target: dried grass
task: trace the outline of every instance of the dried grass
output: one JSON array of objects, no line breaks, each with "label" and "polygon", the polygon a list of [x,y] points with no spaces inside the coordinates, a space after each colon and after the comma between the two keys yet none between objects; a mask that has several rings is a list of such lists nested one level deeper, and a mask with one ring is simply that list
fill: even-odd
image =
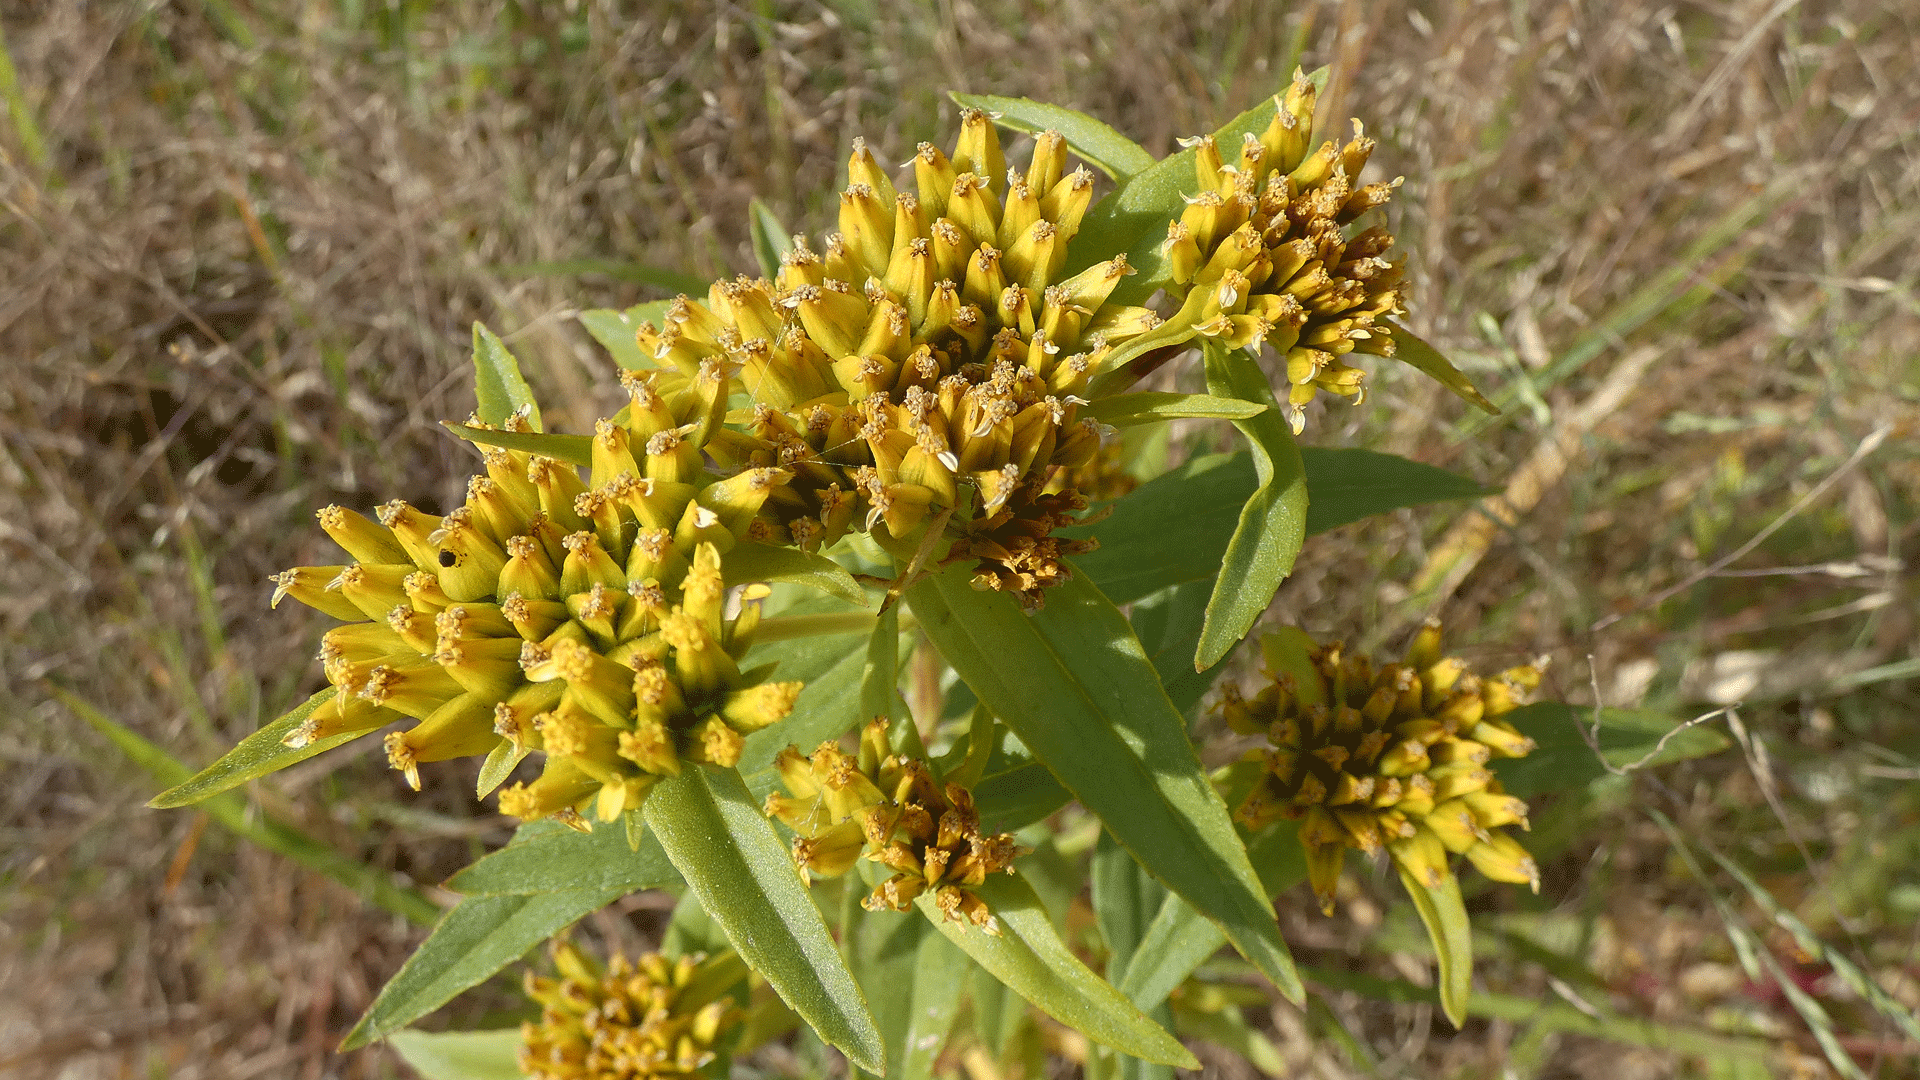
[{"label": "dried grass", "polygon": [[[467,412],[466,327],[477,318],[510,335],[556,420],[577,430],[610,399],[610,369],[566,314],[658,295],[607,273],[560,276],[526,270],[586,258],[708,275],[749,268],[744,206],[757,193],[796,227],[821,228],[847,140],[859,133],[895,159],[951,128],[945,88],[1037,96],[1093,111],[1160,153],[1276,86],[1297,36],[1307,65],[1341,64],[1332,97],[1383,139],[1377,168],[1411,178],[1396,213],[1419,280],[1415,321],[1494,387],[1527,387],[1498,427],[1463,439],[1461,408],[1422,380],[1384,371],[1368,408],[1317,416],[1320,442],[1375,444],[1502,484],[1638,345],[1660,352],[1616,409],[1581,436],[1563,478],[1485,548],[1440,607],[1477,659],[1551,651],[1566,695],[1581,698],[1592,653],[1604,687],[1631,661],[1655,661],[1648,702],[1677,708],[1687,667],[1733,650],[1777,650],[1810,673],[1747,713],[1773,750],[1816,864],[1803,866],[1739,760],[1689,765],[1636,789],[1754,866],[1817,927],[1914,987],[1915,797],[1859,768],[1902,769],[1920,758],[1910,683],[1873,683],[1843,695],[1833,677],[1915,655],[1908,557],[1920,495],[1915,237],[1920,220],[1920,43],[1909,11],[1881,3],[1310,4],[1163,1],[792,5],[226,4],[37,4],[3,13],[22,106],[47,143],[42,169],[21,126],[0,135],[0,612],[6,958],[0,961],[0,1068],[24,1076],[372,1076],[395,1067],[378,1052],[334,1058],[329,1049],[420,934],[315,877],[176,814],[139,809],[152,787],[44,692],[55,681],[196,764],[317,685],[317,618],[265,610],[267,573],[323,554],[309,508],[405,494],[432,505],[457,495],[470,460],[433,422]],[[1665,870],[1661,837],[1621,826],[1552,868],[1553,895],[1611,928],[1595,956],[1620,1007],[1685,1019],[1712,1005],[1783,1018],[1782,1043],[1811,1048],[1786,1011],[1736,990],[1704,1004],[1676,988],[1725,944],[1692,883]],[[430,885],[504,834],[445,769],[415,798],[364,755],[326,780],[313,771],[256,793],[318,837]],[[1311,545],[1277,609],[1349,637],[1424,609],[1405,592],[1452,509],[1354,527]],[[1451,1038],[1409,1012],[1332,995],[1355,1036],[1414,1075],[1490,1074],[1516,1034],[1496,1023]],[[1856,565],[1862,573],[1709,580],[1652,612],[1637,603],[1756,532],[1884,423],[1889,444],[1742,566]],[[1676,1075],[1677,1063],[1574,1040],[1527,1050],[1539,1076]],[[1284,1009],[1275,1029],[1315,1075],[1348,1075],[1354,1064]],[[1305,953],[1337,957],[1366,931],[1288,909]],[[1704,256],[1687,252],[1744,200],[1769,190],[1782,197]],[[1679,268],[1671,303],[1640,322],[1619,320],[1635,290]],[[1594,327],[1613,327],[1577,368],[1554,363]],[[1912,1075],[1913,1056],[1861,1051],[1882,1076]]]}]

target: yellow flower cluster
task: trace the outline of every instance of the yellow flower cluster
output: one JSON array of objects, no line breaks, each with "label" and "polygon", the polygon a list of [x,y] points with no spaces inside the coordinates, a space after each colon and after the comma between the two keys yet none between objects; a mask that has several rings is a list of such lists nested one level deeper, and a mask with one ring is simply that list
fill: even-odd
[{"label": "yellow flower cluster", "polygon": [[731,464],[780,468],[793,477],[769,499],[764,538],[815,551],[852,529],[880,529],[901,540],[929,517],[955,511],[957,534],[971,521],[1006,514],[1020,524],[983,527],[1008,554],[982,543],[967,551],[984,562],[977,586],[1018,592],[1030,604],[1065,572],[1057,560],[1073,551],[1048,537],[1064,504],[1039,497],[1057,467],[1078,468],[1094,458],[1102,432],[1080,413],[1083,391],[1115,344],[1158,324],[1152,311],[1105,302],[1129,268],[1123,255],[1061,280],[1068,244],[1093,198],[1092,176],[1084,169],[1066,173],[1066,143],[1056,132],[1039,135],[1026,170],[1008,170],[988,114],[968,109],[953,156],[922,143],[913,161],[917,193],[899,192],[862,142],[856,142],[839,211],[839,229],[816,254],[800,236],[773,280],[743,278],[714,284],[703,302],[681,297],[666,314],[664,328],[643,325],[637,342],[657,363],[688,376],[713,363],[733,368],[753,405],[733,416],[749,433],[726,432],[712,450]]},{"label": "yellow flower cluster", "polygon": [[[368,732],[409,716],[419,723],[385,738],[389,761],[418,789],[420,763],[489,753],[497,783],[526,753],[545,751],[543,775],[501,792],[501,811],[526,819],[553,815],[584,829],[579,811],[592,804],[604,822],[639,806],[651,786],[686,760],[732,765],[746,735],[787,715],[800,683],[749,684],[737,666],[758,620],[758,605],[748,605],[737,619],[723,618],[722,552],[731,549],[785,474],[776,469],[748,469],[723,479],[706,472],[700,448],[717,428],[724,383],[710,371],[673,387],[673,408],[655,387],[670,376],[632,382],[634,404],[625,423],[598,423],[589,480],[570,464],[518,450],[490,448],[462,506],[436,517],[397,500],[379,508],[379,523],[336,505],[319,510],[320,525],[355,561],[347,565],[297,568],[276,576],[275,604],[286,595],[350,623],[324,634],[321,655],[326,676],[339,691],[285,739],[293,747],[340,734]],[[514,417],[507,431],[526,435],[525,417]]]},{"label": "yellow flower cluster", "polygon": [[1355,137],[1341,146],[1330,140],[1309,154],[1316,88],[1298,74],[1268,127],[1258,136],[1248,132],[1231,163],[1211,135],[1192,140],[1199,189],[1178,220],[1171,222],[1164,248],[1175,281],[1190,288],[1184,313],[1193,317],[1200,335],[1240,348],[1268,343],[1285,358],[1290,419],[1296,435],[1304,426],[1304,406],[1322,390],[1346,396],[1362,396],[1365,373],[1342,360],[1354,351],[1393,356],[1394,341],[1377,321],[1401,311],[1403,267],[1384,258],[1394,239],[1382,225],[1347,236],[1348,223],[1387,202],[1400,180],[1358,186],[1358,178],[1375,146],[1355,120]]},{"label": "yellow flower cluster", "polygon": [[556,942],[551,950],[560,978],[525,977],[525,993],[543,1008],[540,1022],[523,1024],[519,1068],[531,1080],[670,1080],[694,1077],[716,1057],[715,1047],[746,1015],[724,993],[746,976],[746,967],[731,951],[710,960],[698,954],[672,961],[651,952],[632,962],[617,954],[604,971],[569,942]]},{"label": "yellow flower cluster", "polygon": [[862,853],[895,872],[862,902],[868,911],[906,910],[917,896],[929,892],[948,919],[964,919],[994,935],[999,927],[984,903],[971,890],[996,871],[1012,872],[1011,861],[1023,852],[1010,834],[982,835],[970,792],[957,784],[936,782],[926,762],[889,753],[886,720],[875,720],[863,730],[857,756],[849,757],[832,742],[824,743],[808,758],[789,746],[775,762],[788,794],[769,793],[764,810],[797,833],[793,852],[804,874],[833,878],[848,872]]},{"label": "yellow flower cluster", "polygon": [[1439,625],[1430,621],[1416,636],[1403,663],[1374,667],[1366,657],[1346,655],[1339,644],[1318,645],[1295,629],[1262,640],[1272,680],[1249,700],[1230,690],[1220,707],[1231,729],[1243,734],[1265,733],[1271,746],[1249,751],[1245,759],[1260,765],[1260,776],[1235,813],[1252,830],[1284,818],[1298,820],[1312,887],[1330,914],[1345,850],[1382,851],[1425,885],[1438,885],[1447,878],[1449,854],[1465,854],[1482,873],[1497,880],[1538,885],[1536,863],[1502,827],[1527,824],[1525,803],[1505,793],[1486,765],[1493,757],[1522,757],[1536,745],[1503,720],[1540,681],[1540,665],[1517,666],[1490,678],[1475,677],[1458,659],[1441,657]]}]

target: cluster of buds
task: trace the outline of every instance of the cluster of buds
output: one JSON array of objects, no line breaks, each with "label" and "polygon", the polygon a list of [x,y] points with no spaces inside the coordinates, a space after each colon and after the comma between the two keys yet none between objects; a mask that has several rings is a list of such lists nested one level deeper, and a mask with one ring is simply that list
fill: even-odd
[{"label": "cluster of buds", "polygon": [[833,742],[824,743],[808,758],[789,746],[775,762],[788,794],[769,793],[765,812],[797,833],[793,853],[805,876],[838,877],[853,867],[861,854],[895,872],[862,902],[867,911],[906,910],[922,893],[931,893],[936,907],[950,920],[965,920],[995,935],[999,926],[983,901],[972,891],[996,871],[1013,872],[1011,862],[1024,852],[1009,834],[983,835],[970,791],[954,783],[937,783],[926,761],[890,753],[885,719],[876,719],[863,730],[856,756],[849,756]]},{"label": "cluster of buds", "polygon": [[[1094,458],[1103,431],[1080,411],[1089,382],[1116,344],[1158,323],[1150,310],[1106,303],[1129,268],[1123,255],[1061,280],[1068,245],[1092,199],[1092,176],[1083,168],[1066,173],[1066,144],[1057,132],[1039,135],[1026,171],[1008,170],[990,116],[969,108],[953,156],[923,143],[912,162],[918,194],[899,192],[863,143],[855,142],[838,225],[820,254],[798,236],[774,278],[716,282],[703,303],[682,296],[671,306],[662,329],[643,324],[636,337],[643,351],[684,378],[715,362],[735,369],[752,406],[733,417],[750,431],[723,435],[711,452],[729,463],[782,469],[793,478],[772,495],[758,527],[763,538],[815,551],[852,529],[879,530],[901,539],[930,517],[967,507],[953,525],[998,514],[1026,488],[1044,487],[1057,468],[1078,468]],[[1033,574],[1012,569],[980,577],[982,587],[1014,588],[1036,602]]]},{"label": "cluster of buds", "polygon": [[523,1023],[519,1068],[531,1080],[665,1080],[698,1076],[716,1056],[715,1046],[746,1018],[726,993],[746,976],[746,966],[730,951],[710,960],[700,953],[671,960],[651,952],[633,963],[617,953],[605,970],[565,940],[551,946],[558,979],[527,975],[524,992],[543,1009],[539,1023]]},{"label": "cluster of buds", "polygon": [[1244,760],[1258,764],[1261,775],[1234,815],[1251,830],[1284,818],[1299,820],[1311,885],[1329,914],[1347,848],[1374,854],[1384,849],[1398,866],[1429,887],[1446,881],[1450,854],[1464,854],[1488,878],[1539,887],[1535,861],[1502,827],[1527,824],[1526,804],[1505,792],[1486,766],[1490,759],[1523,757],[1536,745],[1502,718],[1539,684],[1544,659],[1485,679],[1474,676],[1458,659],[1441,657],[1439,625],[1431,620],[1417,634],[1403,662],[1375,668],[1366,657],[1344,655],[1340,644],[1318,645],[1296,629],[1262,639],[1271,681],[1249,700],[1230,690],[1220,708],[1234,732],[1266,735],[1272,746],[1249,751]]},{"label": "cluster of buds", "polygon": [[[490,753],[509,765],[537,749],[547,755],[541,777],[501,792],[501,811],[525,819],[553,816],[584,829],[580,811],[592,804],[603,822],[637,806],[661,776],[677,774],[683,760],[733,765],[746,735],[787,715],[800,683],[748,683],[737,667],[759,618],[757,603],[727,620],[721,562],[785,474],[756,467],[722,479],[706,471],[701,450],[724,404],[723,383],[715,378],[683,380],[671,409],[648,381],[635,382],[628,421],[598,423],[589,480],[570,464],[518,450],[489,449],[464,505],[437,517],[397,500],[380,507],[377,522],[335,505],[318,511],[321,525],[356,561],[346,566],[300,567],[276,576],[275,604],[287,595],[352,624],[325,633],[320,654],[327,678],[339,691],[285,738],[289,745],[377,729],[410,716],[419,723],[386,736],[388,759],[418,789],[420,763]],[[526,433],[525,417],[513,417],[507,428]]]},{"label": "cluster of buds", "polygon": [[1210,135],[1183,143],[1195,150],[1198,192],[1169,230],[1164,247],[1175,282],[1188,288],[1186,310],[1200,335],[1237,347],[1271,346],[1285,359],[1290,420],[1296,434],[1304,427],[1304,407],[1321,390],[1357,398],[1363,394],[1364,371],[1346,365],[1343,358],[1354,351],[1393,356],[1394,341],[1377,320],[1400,313],[1403,267],[1384,258],[1394,238],[1378,224],[1348,237],[1348,224],[1387,202],[1400,180],[1358,186],[1358,178],[1375,144],[1355,120],[1355,137],[1341,146],[1330,140],[1309,154],[1317,90],[1298,73],[1264,133],[1246,135],[1232,163]]}]

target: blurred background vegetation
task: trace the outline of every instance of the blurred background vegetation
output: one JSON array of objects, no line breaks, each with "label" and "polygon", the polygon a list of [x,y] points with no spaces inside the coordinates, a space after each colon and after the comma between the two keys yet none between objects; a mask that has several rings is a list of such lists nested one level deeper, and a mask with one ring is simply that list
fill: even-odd
[{"label": "blurred background vegetation", "polygon": [[[470,410],[469,325],[484,319],[520,352],[553,426],[576,431],[618,403],[612,365],[570,317],[580,307],[621,307],[752,268],[745,207],[757,194],[794,228],[824,230],[852,136],[896,162],[955,128],[947,89],[1030,96],[1090,111],[1160,154],[1277,90],[1295,62],[1335,67],[1322,118],[1367,120],[1379,176],[1406,175],[1391,221],[1412,261],[1412,328],[1443,346],[1506,410],[1488,422],[1410,371],[1379,370],[1366,404],[1317,416],[1309,439],[1399,452],[1505,489],[1504,501],[1403,512],[1314,539],[1269,617],[1393,649],[1430,609],[1482,668],[1546,652],[1553,695],[1685,719],[1731,703],[1725,754],[1619,777],[1548,807],[1531,842],[1548,856],[1541,898],[1478,898],[1483,987],[1578,1014],[1593,1003],[1649,1023],[1633,1047],[1508,1011],[1454,1034],[1429,1008],[1323,984],[1306,1011],[1277,1000],[1257,1018],[1298,1076],[1821,1076],[1835,1071],[1802,1002],[1824,1009],[1831,1040],[1864,1076],[1920,1076],[1920,1051],[1833,968],[1848,959],[1909,1009],[1920,1004],[1920,688],[1911,551],[1920,501],[1920,10],[1877,0],[1613,0],[1609,3],[1193,0],[433,3],[416,0],[16,1],[0,6],[0,547],[0,1075],[368,1078],[402,1074],[384,1049],[335,1058],[331,1048],[420,936],[445,876],[510,833],[451,766],[410,794],[364,741],[199,814],[143,810],[174,758],[194,768],[319,686],[314,612],[266,609],[271,571],[330,560],[311,508],[405,496],[433,509],[456,501],[473,461],[435,422]],[[1280,902],[1285,935],[1317,967],[1425,981],[1424,940],[1390,882],[1361,870],[1335,919],[1291,893]],[[634,950],[659,931],[669,900],[638,895],[589,920],[588,932]],[[1668,1022],[1764,1039],[1762,1067],[1662,1040]],[[1710,859],[1695,872],[1646,809],[1747,872],[1747,884]],[[482,991],[442,1021],[472,1025],[510,998]],[[1222,444],[1223,430],[1195,423],[1172,451]],[[1735,944],[1772,953],[1777,968],[1750,978]],[[1254,1076],[1248,1064],[1213,1055],[1211,1075]],[[776,1049],[757,1068],[803,1070]]]}]

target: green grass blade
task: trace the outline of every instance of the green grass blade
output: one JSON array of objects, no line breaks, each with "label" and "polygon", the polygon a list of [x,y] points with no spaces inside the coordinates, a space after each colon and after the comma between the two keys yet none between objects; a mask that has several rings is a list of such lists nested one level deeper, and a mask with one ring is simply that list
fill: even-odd
[{"label": "green grass blade", "polygon": [[[1482,991],[1475,994],[1467,1007],[1470,1016],[1612,1041],[1620,1044],[1712,1058],[1764,1059],[1775,1051],[1771,1043],[1765,1040],[1740,1038],[1620,1015],[1607,1008],[1589,1003],[1589,1013],[1571,1005],[1538,997]],[[1387,979],[1352,971],[1306,967],[1302,972],[1310,982],[1331,989],[1348,990],[1379,1002],[1439,1004],[1438,991],[1401,980]]]},{"label": "green grass blade", "polygon": [[307,720],[313,711],[333,697],[337,690],[329,685],[286,714],[248,736],[217,760],[186,780],[154,797],[147,805],[156,809],[171,809],[193,804],[252,780],[290,766],[358,737],[366,732],[345,733],[314,741],[298,749],[283,745],[282,738]]},{"label": "green grass blade", "polygon": [[1607,764],[1653,766],[1717,753],[1732,744],[1726,735],[1710,727],[1698,726],[1677,730],[1683,723],[1663,714],[1644,710],[1602,709],[1597,740],[1605,763],[1596,757],[1582,730],[1592,724],[1591,710],[1577,710],[1560,702],[1539,702],[1512,712],[1503,718],[1538,745],[1526,758],[1497,760],[1491,767],[1508,792],[1524,799],[1545,792],[1574,791],[1608,775]]},{"label": "green grass blade", "polygon": [[953,92],[949,96],[958,104],[994,113],[995,124],[1028,134],[1050,130],[1058,132],[1075,154],[1121,184],[1156,164],[1149,152],[1105,123],[1079,111],[1022,98]]},{"label": "green grass blade", "polygon": [[861,607],[869,606],[866,593],[845,569],[832,559],[795,548],[773,546],[743,540],[725,553],[721,564],[725,583],[730,586],[754,582],[786,582],[806,586]]},{"label": "green grass blade", "polygon": [[444,915],[433,931],[382,990],[339,1047],[343,1052],[389,1036],[523,957],[527,951],[585,915],[626,894],[622,889],[584,889],[528,896],[487,896],[467,898]]},{"label": "green grass blade", "polygon": [[1011,596],[972,590],[965,567],[929,576],[907,594],[924,631],[973,691],[1156,878],[1222,925],[1232,943],[1286,994],[1296,996],[1301,990],[1271,910],[1220,798],[1210,786],[1186,734],[1184,720],[1167,697],[1125,618],[1082,574],[1050,591],[1046,608],[1028,616]]},{"label": "green grass blade", "polygon": [[642,351],[636,340],[636,332],[641,323],[653,323],[657,328],[664,320],[665,312],[672,301],[655,301],[619,311],[604,309],[582,310],[577,317],[582,326],[607,350],[621,368],[629,370],[649,370],[659,366]]},{"label": "green grass blade", "polygon": [[584,467],[591,464],[591,437],[577,435],[517,432],[479,428],[443,420],[441,424],[458,437],[480,445],[495,446],[538,454],[571,464]]},{"label": "green grass blade", "polygon": [[[390,876],[345,855],[305,833],[271,817],[259,819],[249,813],[247,802],[234,791],[204,801],[200,807],[212,818],[244,840],[288,858],[339,883],[372,904],[423,925],[439,917],[441,909],[417,890],[394,885]],[[73,712],[112,742],[123,755],[163,783],[179,784],[188,777],[189,769],[155,744],[108,717],[83,700],[57,687],[50,692]]]},{"label": "green grass blade", "polygon": [[756,197],[749,202],[749,220],[751,245],[762,275],[770,281],[777,276],[783,258],[793,247],[790,232],[763,201]]},{"label": "green grass blade", "polygon": [[1920,1045],[1920,1020],[1849,959],[1825,943],[1744,869],[1712,847],[1702,844],[1706,853],[1744,888],[1757,905],[1778,925],[1792,935],[1798,948],[1818,962],[1825,962],[1831,967],[1833,975],[1847,985],[1876,1011],[1896,1025],[1916,1045]]},{"label": "green grass blade", "polygon": [[402,1059],[425,1080],[522,1080],[517,1058],[523,1039],[520,1028],[432,1033],[413,1030],[395,1031],[388,1041]]},{"label": "green grass blade", "polygon": [[1210,343],[1204,351],[1208,390],[1214,394],[1263,404],[1267,411],[1232,423],[1248,439],[1258,482],[1255,493],[1243,507],[1221,564],[1193,660],[1196,672],[1215,665],[1245,636],[1270,603],[1279,585],[1289,572],[1304,540],[1309,494],[1302,458],[1265,377],[1253,357],[1241,350],[1230,350]]},{"label": "green grass blade", "polygon": [[33,168],[44,173],[50,165],[50,156],[32,108],[19,84],[17,74],[4,35],[4,28],[0,26],[0,97],[6,101],[9,114],[23,151]]},{"label": "green grass blade", "polygon": [[1186,394],[1147,391],[1117,395],[1103,399],[1083,408],[1082,414],[1117,428],[1178,418],[1201,418],[1239,420],[1257,415],[1267,408],[1265,404],[1207,394]]},{"label": "green grass blade", "polygon": [[944,936],[1005,985],[1055,1019],[1098,1042],[1141,1059],[1194,1069],[1199,1063],[1180,1043],[1087,967],[1063,943],[1032,888],[1016,875],[994,875],[976,891],[1000,924],[997,937],[965,922],[949,922],[934,905],[932,893],[922,894],[915,903]]},{"label": "green grass blade", "polygon": [[532,392],[521,373],[519,363],[498,336],[476,321],[473,327],[473,356],[477,413],[484,423],[500,426],[517,410],[525,409],[534,432],[542,431],[541,416]]},{"label": "green grass blade", "polygon": [[791,854],[752,799],[737,772],[690,765],[655,787],[642,808],[649,828],[708,913],[719,923],[742,958],[828,1043],[840,1049],[856,1066],[877,1073],[884,1069],[884,1046],[869,1009],[798,873]]},{"label": "green grass blade", "polygon": [[505,847],[480,858],[448,879],[447,887],[466,896],[531,895],[581,890],[620,891],[625,894],[679,883],[681,877],[651,833],[643,837],[637,852],[628,845],[624,829],[605,824],[586,834],[550,823],[530,823]]},{"label": "green grass blade", "polygon": [[1472,988],[1472,952],[1470,927],[1456,876],[1449,873],[1440,886],[1428,887],[1403,869],[1399,875],[1435,946],[1439,974],[1438,983],[1440,1003],[1444,1013],[1457,1030],[1465,1025]]}]

